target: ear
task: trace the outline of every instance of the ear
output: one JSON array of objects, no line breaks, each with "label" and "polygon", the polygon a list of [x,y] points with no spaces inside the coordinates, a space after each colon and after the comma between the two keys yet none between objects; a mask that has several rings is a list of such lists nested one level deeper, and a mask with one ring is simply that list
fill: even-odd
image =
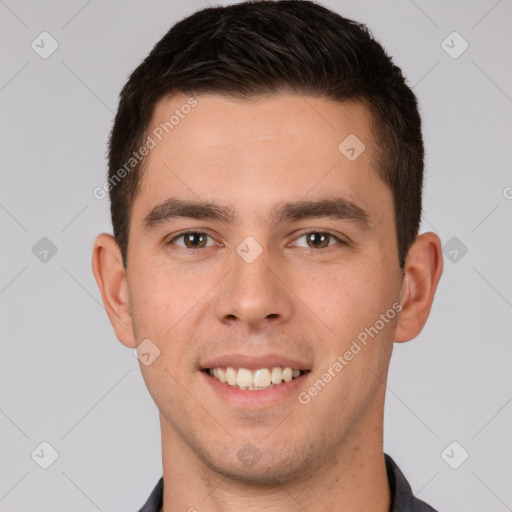
[{"label": "ear", "polygon": [[103,302],[110,321],[120,342],[126,346],[136,348],[130,309],[128,287],[125,270],[123,266],[121,252],[113,236],[103,233],[96,237],[93,250],[92,265],[94,275],[102,296]]},{"label": "ear", "polygon": [[441,242],[438,236],[431,231],[418,236],[416,240],[409,250],[405,264],[401,296],[402,309],[399,316],[395,336],[395,342],[406,342],[416,337],[424,327],[430,312],[435,292],[443,270],[443,260]]}]

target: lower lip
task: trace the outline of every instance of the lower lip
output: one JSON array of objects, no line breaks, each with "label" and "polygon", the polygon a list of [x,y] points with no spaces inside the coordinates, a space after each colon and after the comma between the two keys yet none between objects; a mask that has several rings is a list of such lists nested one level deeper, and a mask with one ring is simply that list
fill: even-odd
[{"label": "lower lip", "polygon": [[304,386],[304,384],[311,372],[307,372],[289,382],[284,382],[264,390],[243,390],[225,383],[221,382],[204,371],[202,371],[203,377],[208,385],[226,401],[233,405],[244,407],[270,406],[276,403],[282,403],[283,400],[292,396],[297,396],[299,388]]}]

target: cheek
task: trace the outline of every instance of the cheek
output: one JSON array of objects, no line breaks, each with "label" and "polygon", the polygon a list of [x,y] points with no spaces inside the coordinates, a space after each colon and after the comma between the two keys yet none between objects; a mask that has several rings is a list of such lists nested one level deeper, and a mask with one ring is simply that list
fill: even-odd
[{"label": "cheek", "polygon": [[301,282],[302,290],[298,292],[299,297],[304,297],[304,303],[335,332],[337,336],[353,335],[357,330],[363,329],[377,320],[379,316],[392,306],[394,293],[396,286],[392,281],[389,270],[385,270],[376,262],[370,261],[362,264],[333,267],[331,271],[311,274],[308,279]]},{"label": "cheek", "polygon": [[163,264],[159,264],[148,257],[148,263],[141,265],[129,276],[130,298],[133,326],[136,337],[138,341],[148,338],[155,342],[160,348],[165,359],[172,355],[172,365],[178,364],[187,348],[185,340],[189,340],[193,335],[199,321],[194,320],[201,309],[207,302],[203,299],[219,278],[215,273],[200,272],[192,271],[184,267],[178,268]]},{"label": "cheek", "polygon": [[[323,354],[321,366],[327,369],[341,356],[344,369],[340,373],[333,388],[351,389],[353,384],[359,387],[371,377],[367,368],[373,368],[375,372],[386,364],[392,344],[396,322],[396,312],[392,307],[396,299],[394,295],[397,285],[389,268],[385,269],[376,262],[367,264],[339,267],[334,272],[313,279],[308,294],[304,288],[303,294],[308,297],[307,304],[323,322],[318,322],[323,334],[319,343]],[[330,326],[328,331],[324,325]],[[380,315],[385,315],[384,321]],[[369,379],[374,384],[375,379]]]},{"label": "cheek", "polygon": [[157,267],[148,264],[146,265],[140,265],[128,276],[128,280],[130,292],[130,304],[132,311],[132,318],[135,330],[141,332],[143,336],[150,337],[159,333],[164,324],[170,322],[167,318],[175,303],[179,301],[172,286],[172,280],[170,276],[160,272]]}]

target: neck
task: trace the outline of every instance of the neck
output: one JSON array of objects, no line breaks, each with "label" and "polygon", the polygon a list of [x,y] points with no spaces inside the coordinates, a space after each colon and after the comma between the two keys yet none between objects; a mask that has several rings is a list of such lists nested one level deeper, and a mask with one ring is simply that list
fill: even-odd
[{"label": "neck", "polygon": [[382,440],[382,427],[366,429],[364,437],[355,435],[341,447],[326,455],[320,463],[306,467],[303,476],[292,481],[261,485],[245,482],[222,475],[209,468],[194,454],[166,421],[161,416],[164,492],[162,512],[188,511],[193,512],[227,512],[260,510],[285,512],[300,509],[312,512],[331,510],[346,512],[369,510],[376,512],[390,512],[391,496],[385,463]]}]

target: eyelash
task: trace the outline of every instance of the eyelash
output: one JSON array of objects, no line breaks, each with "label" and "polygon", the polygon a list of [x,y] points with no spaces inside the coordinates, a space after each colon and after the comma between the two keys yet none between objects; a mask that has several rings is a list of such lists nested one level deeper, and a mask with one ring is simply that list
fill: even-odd
[{"label": "eyelash", "polygon": [[[335,239],[339,243],[331,245],[326,248],[316,249],[311,247],[305,248],[306,250],[310,249],[311,253],[316,252],[321,252],[324,254],[328,254],[335,250],[339,249],[339,245],[343,246],[347,246],[349,244],[347,242],[333,234],[327,231],[311,230],[300,234],[296,240],[308,235],[313,234],[320,234],[327,235]],[[166,245],[171,245],[177,240],[191,234],[200,234],[205,235],[210,238],[213,238],[205,232],[190,230],[191,231],[186,231],[172,238]],[[176,250],[187,252],[194,252],[207,249],[209,247],[199,248],[187,248],[176,246],[178,247]]]}]

